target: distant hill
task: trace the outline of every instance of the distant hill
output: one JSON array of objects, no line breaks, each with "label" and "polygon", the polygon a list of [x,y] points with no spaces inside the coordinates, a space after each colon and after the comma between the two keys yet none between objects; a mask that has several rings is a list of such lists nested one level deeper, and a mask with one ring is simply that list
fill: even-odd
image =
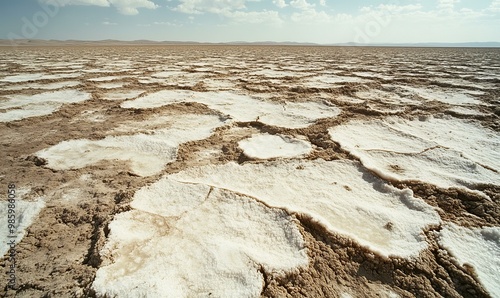
[{"label": "distant hill", "polygon": [[96,45],[110,46],[131,45],[235,45],[290,46],[350,46],[373,47],[459,47],[482,48],[500,48],[500,42],[476,42],[454,43],[376,43],[370,44],[348,43],[317,44],[317,43],[290,42],[286,41],[282,42],[267,41],[253,42],[240,41],[215,43],[207,42],[183,41],[162,41],[140,40],[129,41],[113,40],[112,39],[92,41],[72,40],[48,40],[28,39],[12,40],[0,39],[0,46],[10,46],[14,45],[21,46],[73,46]]},{"label": "distant hill", "polygon": [[463,43],[378,43],[368,44],[350,43],[330,44],[328,45],[335,46],[356,46],[379,47],[459,47],[482,48],[500,48],[500,42],[465,42]]}]

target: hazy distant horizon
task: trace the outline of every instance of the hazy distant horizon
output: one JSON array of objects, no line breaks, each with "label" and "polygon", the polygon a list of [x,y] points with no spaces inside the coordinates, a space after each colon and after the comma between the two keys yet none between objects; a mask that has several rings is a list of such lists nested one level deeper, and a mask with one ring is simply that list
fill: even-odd
[{"label": "hazy distant horizon", "polygon": [[373,44],[456,43],[479,42],[500,42],[500,33],[496,28],[500,28],[500,0],[421,0],[411,3],[405,0],[378,1],[360,0],[348,2],[339,2],[335,0],[238,0],[226,1],[204,0],[56,0],[5,0],[0,3],[0,39],[89,40],[117,40],[188,41],[208,43],[247,42],[290,42],[328,44],[350,43]]},{"label": "hazy distant horizon", "polygon": [[10,40],[4,39],[0,39],[0,46],[45,45],[51,45],[55,46],[60,45],[90,45],[94,44],[99,45],[128,45],[132,44],[137,45],[251,45],[288,46],[349,46],[372,47],[439,47],[462,48],[500,48],[500,42],[473,42],[451,43],[370,43],[365,44],[351,42],[345,43],[336,43],[326,44],[290,41],[261,41],[249,42],[241,41],[219,42],[189,41],[184,41],[166,40],[162,41],[150,40],[116,40],[112,39],[98,40],[46,40],[36,39],[32,40],[26,39]]}]

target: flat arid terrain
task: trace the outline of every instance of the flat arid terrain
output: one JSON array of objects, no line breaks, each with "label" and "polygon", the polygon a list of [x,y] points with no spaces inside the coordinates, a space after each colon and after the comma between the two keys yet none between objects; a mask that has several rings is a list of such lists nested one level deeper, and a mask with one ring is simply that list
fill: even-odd
[{"label": "flat arid terrain", "polygon": [[500,297],[500,49],[390,48],[198,45],[142,46],[0,46],[0,181],[1,297],[496,297]]}]

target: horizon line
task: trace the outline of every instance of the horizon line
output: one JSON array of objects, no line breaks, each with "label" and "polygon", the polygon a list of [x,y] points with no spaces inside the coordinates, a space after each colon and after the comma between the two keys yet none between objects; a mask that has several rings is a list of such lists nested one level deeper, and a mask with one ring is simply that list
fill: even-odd
[{"label": "horizon line", "polygon": [[138,45],[143,44],[167,44],[172,45],[176,44],[183,45],[191,44],[208,45],[293,45],[316,46],[349,46],[382,47],[386,46],[403,47],[461,47],[481,47],[500,48],[500,42],[494,41],[466,42],[389,42],[367,43],[346,42],[330,43],[299,42],[295,41],[228,41],[224,42],[192,41],[187,41],[165,40],[161,41],[144,39],[134,40],[104,39],[97,40],[61,39],[0,39],[0,46],[16,46],[29,45],[29,43],[114,43],[134,43]]}]

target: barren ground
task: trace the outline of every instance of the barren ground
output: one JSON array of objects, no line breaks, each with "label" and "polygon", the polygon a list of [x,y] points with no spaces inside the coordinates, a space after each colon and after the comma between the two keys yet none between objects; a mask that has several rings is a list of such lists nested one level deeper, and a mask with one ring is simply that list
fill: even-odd
[{"label": "barren ground", "polygon": [[[212,254],[228,247],[241,247],[227,255],[252,264],[235,272],[228,268],[221,282],[241,289],[242,296],[252,296],[254,286],[263,297],[500,297],[498,257],[500,253],[500,157],[500,53],[498,49],[438,49],[238,46],[0,47],[0,129],[1,133],[0,182],[4,202],[9,183],[15,183],[19,201],[44,204],[31,218],[25,213],[17,220],[31,223],[16,245],[16,289],[8,288],[8,273],[11,263],[7,254],[1,259],[0,294],[4,297],[98,297],[138,293],[118,283],[132,278],[143,291],[158,286],[152,276],[178,278],[188,283],[174,294],[162,292],[166,296],[206,297],[232,291],[213,281],[225,263]],[[137,192],[165,177],[187,189],[194,184],[209,187],[207,199],[195,208],[182,205],[188,198],[177,192],[159,192],[167,201],[157,204],[147,195],[139,196]],[[169,259],[160,253],[169,254],[183,245],[193,250],[193,259],[199,284],[191,284],[190,277],[168,268],[168,264],[191,264],[188,251],[176,251],[179,259]],[[292,254],[249,252],[235,240],[242,233],[242,243],[259,248],[268,233]],[[148,220],[136,214],[154,214],[166,224],[145,241]],[[239,231],[238,217],[260,228],[277,226],[272,231],[254,235]],[[112,277],[113,266],[126,262],[125,254],[141,255],[128,272]],[[454,245],[467,234],[488,247]],[[340,169],[321,176],[311,165],[325,161],[325,169]],[[354,179],[357,174],[372,186],[368,194]],[[424,123],[449,130],[451,137],[427,129]],[[119,224],[131,224],[130,236],[118,234]],[[218,221],[224,213],[223,204],[239,215]],[[165,273],[147,271],[167,259]],[[422,221],[395,216],[390,209],[408,213]],[[278,174],[260,182],[267,166]],[[227,233],[227,244],[215,243],[219,233]],[[146,241],[166,245],[145,249]],[[138,207],[141,199],[158,207]],[[296,198],[293,183],[305,192]],[[261,190],[253,184],[272,181]],[[197,232],[210,233],[210,237],[198,238]],[[385,206],[378,194],[394,204]],[[288,165],[303,162],[293,172]],[[187,211],[169,214],[174,207]],[[469,259],[463,250],[476,251]],[[389,240],[374,239],[377,232]],[[6,202],[0,215],[7,217]],[[145,143],[134,143],[139,134]],[[234,275],[249,278],[242,283]],[[213,256],[212,266],[203,263]],[[188,218],[199,221],[191,227]],[[355,208],[344,197],[360,205]],[[424,207],[410,207],[423,201]],[[136,236],[141,245],[130,242]],[[167,199],[180,196],[173,204]],[[272,250],[273,244],[261,249]]]}]

